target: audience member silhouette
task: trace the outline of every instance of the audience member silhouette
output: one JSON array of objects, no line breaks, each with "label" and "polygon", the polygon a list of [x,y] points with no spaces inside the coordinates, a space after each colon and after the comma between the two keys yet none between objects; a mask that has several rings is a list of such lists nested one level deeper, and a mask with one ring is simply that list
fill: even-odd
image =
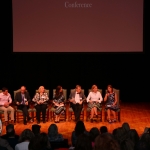
[{"label": "audience member silhouette", "polygon": [[95,142],[96,137],[100,134],[98,128],[97,127],[93,127],[90,131],[89,133],[89,137],[92,144],[92,148],[93,146],[94,148]]},{"label": "audience member silhouette", "polygon": [[50,142],[59,142],[64,140],[63,136],[61,136],[63,135],[58,133],[58,128],[56,124],[51,124],[48,129],[48,138]]},{"label": "audience member silhouette", "polygon": [[75,150],[92,150],[92,143],[90,141],[89,136],[83,133],[84,134],[79,135],[75,145]]},{"label": "audience member silhouette", "polygon": [[75,129],[72,133],[71,142],[72,140],[72,146],[75,146],[78,136],[84,133],[84,134],[89,135],[88,131],[87,131],[83,122],[83,120],[82,122],[81,120],[77,122],[75,128]]},{"label": "audience member silhouette", "polygon": [[33,133],[30,129],[25,129],[21,134],[19,138],[19,143],[15,146],[15,150],[28,150],[28,146],[30,141],[35,137]]}]

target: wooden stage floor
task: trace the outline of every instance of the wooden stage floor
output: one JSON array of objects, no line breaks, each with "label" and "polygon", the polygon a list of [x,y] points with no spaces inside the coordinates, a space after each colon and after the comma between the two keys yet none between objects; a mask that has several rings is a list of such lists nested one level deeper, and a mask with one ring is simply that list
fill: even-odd
[{"label": "wooden stage floor", "polygon": [[[112,124],[107,123],[109,122],[104,122],[104,121],[96,123],[96,122],[93,123],[84,121],[86,128],[88,131],[93,127],[97,127],[99,128],[104,125],[108,127],[109,132],[112,132],[115,128],[120,127],[121,127],[124,122],[128,122],[130,126],[131,129],[135,128],[140,136],[143,132],[145,127],[150,127],[150,103],[121,103],[121,122],[117,122]],[[71,134],[75,127],[75,122],[73,121],[67,121],[65,122],[61,122],[57,124],[58,128],[60,133],[63,134],[64,138],[68,138],[70,144]],[[23,130],[27,128],[31,129],[32,125],[31,123],[28,123],[28,125],[24,125],[22,122],[22,120],[20,120],[20,123],[16,123],[15,127],[16,133],[20,135],[20,134]],[[50,122],[44,123],[46,124],[41,123],[41,132],[45,132],[47,133],[49,125],[55,122]],[[2,134],[5,134],[6,130],[4,125],[3,128]],[[35,124],[36,122],[32,123]]]}]

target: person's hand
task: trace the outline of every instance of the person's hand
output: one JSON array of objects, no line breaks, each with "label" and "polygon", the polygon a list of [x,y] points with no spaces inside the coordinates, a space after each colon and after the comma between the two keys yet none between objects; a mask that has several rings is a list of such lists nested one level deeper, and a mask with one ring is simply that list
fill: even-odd
[{"label": "person's hand", "polygon": [[74,98],[70,100],[70,102],[75,103],[75,99]]},{"label": "person's hand", "polygon": [[84,101],[80,101],[79,104],[81,105],[83,102]]},{"label": "person's hand", "polygon": [[15,103],[18,105],[21,103],[17,102]]},{"label": "person's hand", "polygon": [[112,106],[115,106],[117,104],[113,103]]},{"label": "person's hand", "polygon": [[41,104],[41,102],[39,101],[37,101],[37,104]]},{"label": "person's hand", "polygon": [[7,101],[5,104],[4,102],[4,107],[8,107],[9,105],[9,103]]},{"label": "person's hand", "polygon": [[109,94],[111,93],[107,93],[107,96],[111,95]]},{"label": "person's hand", "polygon": [[28,105],[28,101],[27,102],[26,100],[25,105]]}]

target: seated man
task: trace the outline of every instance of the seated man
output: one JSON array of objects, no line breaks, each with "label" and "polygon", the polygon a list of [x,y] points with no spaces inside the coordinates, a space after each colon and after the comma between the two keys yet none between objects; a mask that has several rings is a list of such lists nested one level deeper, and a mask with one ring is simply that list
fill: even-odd
[{"label": "seated man", "polygon": [[75,118],[75,120],[76,122],[80,120],[80,116],[83,106],[83,101],[87,99],[86,98],[84,94],[81,89],[81,86],[79,85],[77,85],[75,90],[74,90],[70,93],[69,100],[71,102],[71,106],[74,112]]},{"label": "seated man", "polygon": [[27,120],[31,122],[33,122],[31,118],[29,116],[28,110],[29,106],[29,102],[31,101],[29,93],[27,91],[25,86],[22,86],[20,90],[20,92],[16,93],[15,97],[15,101],[17,105],[17,107],[18,109],[23,111],[24,123],[24,125],[27,125]]},{"label": "seated man", "polygon": [[8,93],[8,89],[6,88],[2,88],[2,93],[0,93],[0,110],[4,111],[5,124],[7,125],[8,123],[8,114],[7,114],[9,110],[11,113],[11,122],[13,125],[14,121],[14,109],[9,105],[12,103],[12,99],[10,94]]}]

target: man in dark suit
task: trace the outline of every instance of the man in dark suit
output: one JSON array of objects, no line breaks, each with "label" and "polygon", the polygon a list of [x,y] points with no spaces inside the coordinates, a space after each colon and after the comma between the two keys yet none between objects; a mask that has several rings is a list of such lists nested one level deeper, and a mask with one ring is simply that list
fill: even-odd
[{"label": "man in dark suit", "polygon": [[25,126],[27,124],[27,120],[31,122],[32,122],[32,120],[29,116],[28,110],[29,106],[29,102],[31,101],[29,93],[27,91],[25,86],[22,86],[19,92],[17,93],[16,93],[15,97],[15,101],[17,105],[17,107],[18,109],[23,111],[24,122]]},{"label": "man in dark suit", "polygon": [[76,90],[72,90],[69,97],[69,101],[71,102],[71,106],[74,112],[75,118],[75,120],[76,122],[80,120],[80,116],[83,106],[83,101],[87,99],[86,98],[82,90],[81,91],[81,86],[79,85],[77,85],[75,89]]}]

